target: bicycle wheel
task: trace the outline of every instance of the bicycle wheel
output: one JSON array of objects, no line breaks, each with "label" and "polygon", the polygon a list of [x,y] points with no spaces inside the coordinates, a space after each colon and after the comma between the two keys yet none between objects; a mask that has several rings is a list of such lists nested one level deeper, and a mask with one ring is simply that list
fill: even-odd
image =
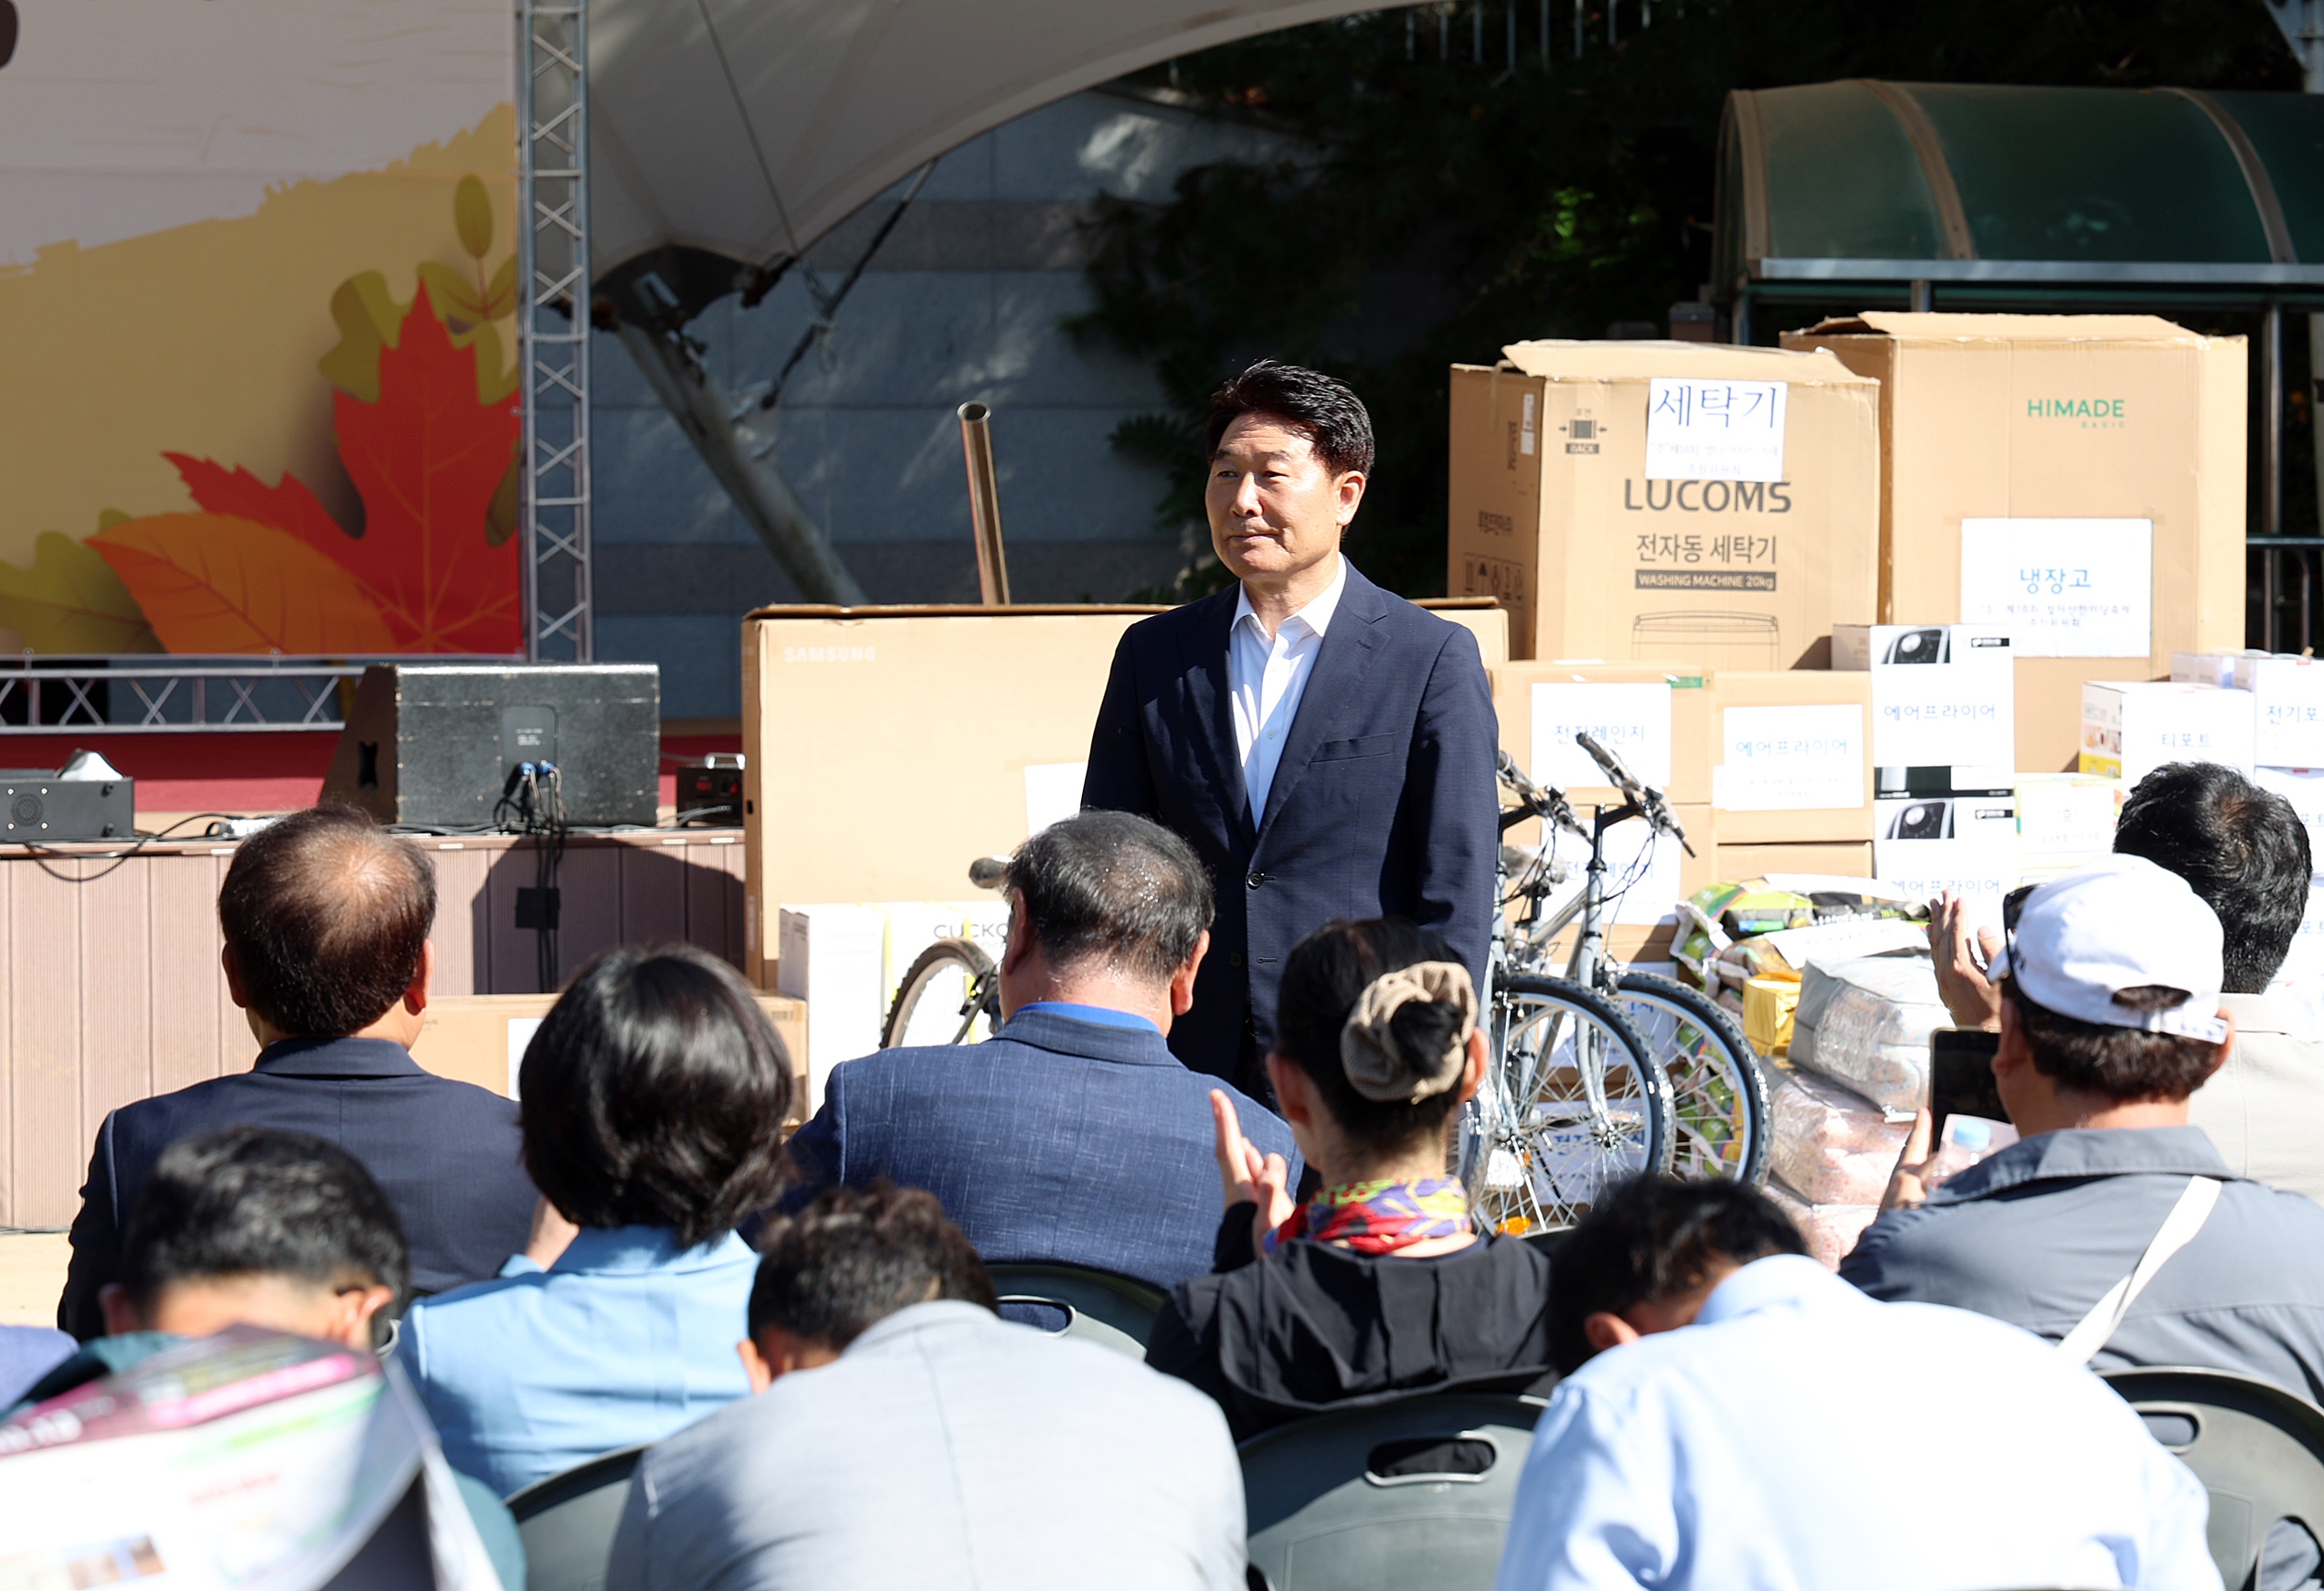
[{"label": "bicycle wheel", "polygon": [[882,1030],[882,1045],[887,1048],[973,1043],[988,1038],[997,1018],[997,974],[992,959],[971,940],[955,938],[938,941],[921,952],[904,977]]},{"label": "bicycle wheel", "polygon": [[1673,1137],[1668,1085],[1646,1039],[1613,1001],[1586,987],[1555,977],[1512,977],[1494,994],[1488,1021],[1493,1056],[1484,1085],[1462,1115],[1457,1162],[1478,1223],[1488,1229],[1519,1234],[1567,1228],[1590,1208],[1603,1189],[1640,1172],[1667,1171],[1671,1161]]},{"label": "bicycle wheel", "polygon": [[1765,1071],[1737,1021],[1700,992],[1660,975],[1632,972],[1621,976],[1618,1000],[1649,1042],[1668,1079],[1675,1129],[1673,1171],[1679,1175],[1739,1177],[1755,1185],[1766,1181],[1771,1138],[1771,1102]]}]

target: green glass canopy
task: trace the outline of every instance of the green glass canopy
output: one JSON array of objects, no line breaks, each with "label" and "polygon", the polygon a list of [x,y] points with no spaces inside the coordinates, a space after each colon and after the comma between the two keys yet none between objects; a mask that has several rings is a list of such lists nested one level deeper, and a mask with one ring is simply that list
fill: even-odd
[{"label": "green glass canopy", "polygon": [[2289,304],[2324,303],[2324,96],[2262,92],[1978,86],[1850,80],[1730,94],[1722,128],[1714,268],[1717,292],[1745,298],[1805,296],[1824,284],[1932,283],[1957,302],[1999,290],[2023,299],[2117,297]]}]

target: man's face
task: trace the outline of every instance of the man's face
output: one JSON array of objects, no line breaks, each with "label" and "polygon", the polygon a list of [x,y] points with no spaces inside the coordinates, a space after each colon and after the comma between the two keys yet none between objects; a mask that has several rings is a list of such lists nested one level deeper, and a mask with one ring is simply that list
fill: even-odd
[{"label": "man's face", "polygon": [[1205,502],[1215,554],[1238,580],[1279,578],[1311,568],[1334,553],[1361,501],[1366,478],[1354,471],[1333,473],[1317,454],[1311,440],[1273,416],[1247,412],[1230,422],[1211,461]]},{"label": "man's face", "polygon": [[394,1299],[392,1290],[378,1283],[352,1282],[336,1288],[295,1277],[261,1274],[184,1280],[164,1284],[144,1310],[135,1309],[117,1283],[105,1289],[102,1299],[110,1334],[147,1330],[187,1337],[207,1337],[239,1323],[366,1349],[371,1346],[373,1317]]}]

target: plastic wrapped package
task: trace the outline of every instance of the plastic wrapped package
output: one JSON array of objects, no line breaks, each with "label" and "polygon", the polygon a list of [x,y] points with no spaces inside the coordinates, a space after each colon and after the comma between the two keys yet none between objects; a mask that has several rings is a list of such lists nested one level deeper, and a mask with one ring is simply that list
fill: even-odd
[{"label": "plastic wrapped package", "polygon": [[1938,995],[1932,964],[1926,954],[1867,957],[1830,962],[1811,961],[1803,974],[1801,997],[1795,1013],[1790,1061],[1845,1086],[1883,1109],[1911,1112],[1927,1102],[1930,1034],[1952,1022]]},{"label": "plastic wrapped package", "polygon": [[1780,1064],[1773,1066],[1771,1172],[1812,1205],[1876,1205],[1882,1197],[1912,1124],[1909,1117],[1894,1119],[1879,1107],[1835,1083]]},{"label": "plastic wrapped package", "polygon": [[1810,1256],[1836,1272],[1841,1260],[1852,1251],[1862,1233],[1880,1214],[1874,1204],[1815,1204],[1772,1178],[1763,1191],[1791,1218],[1806,1241]]}]

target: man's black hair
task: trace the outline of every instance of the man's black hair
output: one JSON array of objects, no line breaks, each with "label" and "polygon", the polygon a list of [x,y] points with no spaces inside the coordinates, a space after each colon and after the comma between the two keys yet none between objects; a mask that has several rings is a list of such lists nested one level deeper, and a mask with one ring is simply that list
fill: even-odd
[{"label": "man's black hair", "polygon": [[332,1289],[384,1285],[394,1290],[395,1301],[386,1314],[398,1313],[409,1292],[409,1248],[399,1221],[380,1187],[361,1163],[341,1148],[306,1133],[237,1126],[182,1139],[163,1152],[140,1193],[122,1237],[122,1281],[130,1301],[143,1312],[170,1284],[260,1276],[293,1278]]},{"label": "man's black hair", "polygon": [[1559,1246],[1553,1257],[1551,1309],[1552,1351],[1562,1372],[1572,1374],[1595,1354],[1583,1324],[1595,1312],[1620,1314],[1639,1304],[1671,1299],[1698,1289],[1722,1260],[1738,1267],[1774,1254],[1805,1255],[1807,1246],[1794,1223],[1767,1196],[1739,1180],[1640,1176],[1608,1191]]},{"label": "man's black hair", "polygon": [[[1415,1103],[1374,1100],[1360,1093],[1347,1076],[1340,1036],[1366,986],[1386,972],[1430,961],[1457,962],[1459,958],[1438,935],[1399,917],[1357,922],[1332,921],[1305,936],[1288,955],[1279,990],[1276,1050],[1297,1065],[1317,1087],[1327,1112],[1353,1142],[1375,1153],[1395,1153],[1432,1137],[1441,1137],[1459,1102],[1457,1089],[1447,1089]],[[1414,1073],[1429,1073],[1458,1036],[1462,1018],[1459,1006],[1447,1002],[1415,1000],[1397,1012],[1389,1028]]]},{"label": "man's black hair", "polygon": [[1352,471],[1369,476],[1375,458],[1373,430],[1366,408],[1347,386],[1317,371],[1262,359],[1225,383],[1213,396],[1205,445],[1207,456],[1215,456],[1230,424],[1242,414],[1254,413],[1273,417],[1309,439],[1318,458],[1334,476]]},{"label": "man's black hair", "polygon": [[2138,782],[2127,799],[2116,830],[2115,852],[2143,857],[2181,876],[2216,914],[2224,931],[2223,991],[2232,993],[2263,993],[2285,961],[2308,907],[2312,860],[2307,830],[2290,802],[2224,765],[2184,762],[2160,767]]},{"label": "man's black hair", "polygon": [[759,1238],[763,1255],[748,1303],[748,1331],[755,1339],[770,1325],[799,1340],[840,1352],[875,1322],[912,1304],[945,1299],[969,1302],[997,1311],[998,1297],[982,1261],[932,1193],[876,1180],[868,1188],[833,1187],[796,1214],[771,1222]]},{"label": "man's black hair", "polygon": [[1150,820],[1124,811],[1091,811],[1060,821],[1027,840],[1010,861],[1007,887],[1019,897],[1030,933],[1056,968],[1091,960],[1156,981],[1167,980],[1189,960],[1214,915],[1214,890],[1209,874],[1183,838]]},{"label": "man's black hair", "polygon": [[[2066,1088],[2123,1103],[2183,1100],[2206,1081],[2218,1064],[2220,1045],[2198,1038],[2085,1021],[2058,1013],[2033,1001],[2013,977],[2001,980],[2000,993],[2016,1010],[2037,1072]],[[2140,1010],[2169,1010],[2185,1002],[2188,992],[2152,985],[2124,989],[2116,992],[2116,1002]]]},{"label": "man's black hair", "polygon": [[608,950],[585,966],[549,1013],[527,1046],[519,1072],[524,1158],[536,1187],[568,1219],[591,1229],[636,1225],[673,1228],[684,1246],[705,1244],[774,1202],[786,1176],[781,1130],[795,1087],[791,1061],[767,1015],[731,966],[700,949],[681,946]]},{"label": "man's black hair", "polygon": [[388,833],[361,810],[332,804],[289,814],[239,844],[218,898],[220,926],[250,1009],[287,1036],[340,1038],[368,1026],[394,1008],[416,976],[437,908],[436,878],[426,856],[411,842]]}]

